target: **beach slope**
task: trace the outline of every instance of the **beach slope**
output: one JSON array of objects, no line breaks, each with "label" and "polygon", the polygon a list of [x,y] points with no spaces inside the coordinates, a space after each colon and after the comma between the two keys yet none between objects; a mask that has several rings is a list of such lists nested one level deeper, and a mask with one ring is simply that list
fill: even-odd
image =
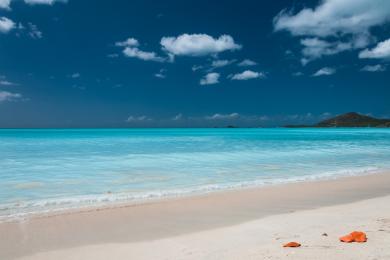
[{"label": "beach slope", "polygon": [[[195,259],[382,259],[390,259],[390,174],[379,174],[368,176],[352,177],[335,180],[290,184],[264,188],[228,192],[140,205],[64,214],[56,216],[32,218],[28,221],[0,224],[0,259]],[[354,230],[361,230],[368,234],[368,242],[363,244],[346,244],[339,242],[338,238]],[[299,248],[282,248],[283,244],[290,241],[297,241],[303,245]]]}]

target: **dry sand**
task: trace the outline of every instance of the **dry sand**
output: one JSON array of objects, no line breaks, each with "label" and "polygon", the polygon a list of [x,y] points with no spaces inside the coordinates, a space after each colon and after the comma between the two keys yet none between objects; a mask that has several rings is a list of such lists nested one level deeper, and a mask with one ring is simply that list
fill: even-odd
[{"label": "dry sand", "polygon": [[[384,173],[375,175],[344,178],[336,180],[291,184],[247,190],[227,192],[141,205],[65,214],[48,217],[35,217],[26,221],[0,224],[0,259],[190,259],[357,259],[390,259],[390,174]],[[354,230],[361,230],[367,233],[369,240],[363,244],[346,244],[338,242],[338,237]],[[296,241],[303,243],[301,248],[282,248],[282,243]]]}]

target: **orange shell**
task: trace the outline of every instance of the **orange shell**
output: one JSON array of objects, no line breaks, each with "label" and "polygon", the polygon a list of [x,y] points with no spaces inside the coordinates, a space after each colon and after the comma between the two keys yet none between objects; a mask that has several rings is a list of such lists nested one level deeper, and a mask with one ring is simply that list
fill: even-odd
[{"label": "orange shell", "polygon": [[302,245],[300,243],[296,242],[290,242],[282,246],[285,247],[299,247]]},{"label": "orange shell", "polygon": [[365,233],[360,231],[353,231],[348,235],[341,237],[340,236],[340,241],[343,242],[349,243],[354,242],[358,242],[360,243],[365,242],[367,241],[367,237]]}]

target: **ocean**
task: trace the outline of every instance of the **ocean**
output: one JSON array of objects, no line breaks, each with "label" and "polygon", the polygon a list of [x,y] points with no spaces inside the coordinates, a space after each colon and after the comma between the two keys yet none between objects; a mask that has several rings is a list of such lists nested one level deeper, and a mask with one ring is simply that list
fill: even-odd
[{"label": "ocean", "polygon": [[211,129],[0,129],[0,220],[4,221],[15,218],[23,218],[31,214],[94,206],[104,206],[116,203],[139,202],[152,199],[200,194],[229,189],[235,189],[301,181],[308,181],[374,173],[390,170],[390,129],[362,128],[331,128],[323,129],[313,128],[291,129],[284,128],[244,129]]}]

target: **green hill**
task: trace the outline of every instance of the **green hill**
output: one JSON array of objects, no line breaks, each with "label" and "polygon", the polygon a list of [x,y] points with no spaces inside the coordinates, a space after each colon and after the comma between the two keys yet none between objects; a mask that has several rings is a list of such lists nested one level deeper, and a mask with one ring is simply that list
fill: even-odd
[{"label": "green hill", "polygon": [[348,112],[350,113],[343,114],[320,122],[314,125],[289,125],[285,127],[297,128],[304,127],[390,127],[390,119],[379,119],[354,112]]},{"label": "green hill", "polygon": [[364,115],[359,114],[355,112],[352,112],[344,114],[322,121],[315,125],[317,127],[390,127],[390,120],[388,119],[379,119],[372,117]]}]

